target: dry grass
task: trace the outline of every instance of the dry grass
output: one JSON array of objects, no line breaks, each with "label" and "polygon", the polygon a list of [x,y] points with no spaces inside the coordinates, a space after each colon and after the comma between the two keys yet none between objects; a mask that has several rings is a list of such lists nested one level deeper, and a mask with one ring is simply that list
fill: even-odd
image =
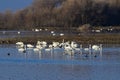
[{"label": "dry grass", "polygon": [[43,41],[48,41],[46,42],[50,43],[54,41],[62,42],[63,38],[65,41],[75,41],[82,44],[90,44],[88,43],[93,44],[97,44],[101,43],[102,44],[120,44],[120,34],[93,34],[95,35],[91,34],[93,35],[89,34],[83,34],[85,35],[73,36],[72,35],[59,37],[60,36],[41,36],[37,37],[39,36],[35,37],[29,37],[19,38],[21,37],[15,38],[1,39],[0,38],[0,43],[3,44],[14,44],[19,41],[23,41],[25,43],[30,43],[35,44],[38,40]]}]

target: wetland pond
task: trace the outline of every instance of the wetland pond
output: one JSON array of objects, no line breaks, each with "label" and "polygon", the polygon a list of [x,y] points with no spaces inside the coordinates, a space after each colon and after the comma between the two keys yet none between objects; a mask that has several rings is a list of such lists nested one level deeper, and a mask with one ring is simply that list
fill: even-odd
[{"label": "wetland pond", "polygon": [[0,80],[119,80],[120,78],[120,45],[103,45],[102,55],[97,55],[97,57],[90,56],[86,57],[83,55],[75,54],[71,56],[72,55],[69,55],[63,54],[63,50],[62,49],[60,50],[58,49],[54,50],[54,52],[42,50],[37,52],[34,52],[33,49],[27,49],[27,50],[24,54],[23,52],[19,52],[16,46],[17,45],[11,44],[7,45],[0,45]]}]

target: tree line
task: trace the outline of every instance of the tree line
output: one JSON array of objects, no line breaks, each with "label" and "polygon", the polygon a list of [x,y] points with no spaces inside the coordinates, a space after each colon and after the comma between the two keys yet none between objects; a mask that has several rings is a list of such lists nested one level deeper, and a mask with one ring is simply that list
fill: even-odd
[{"label": "tree line", "polygon": [[29,29],[43,27],[56,27],[65,28],[78,27],[81,25],[85,24],[89,24],[95,26],[116,26],[120,25],[120,0],[111,0],[105,1],[107,0],[102,1],[92,0],[34,0],[32,4],[29,6],[21,10],[15,11],[17,12],[12,12],[11,10],[7,10],[4,12],[0,12],[0,29]]}]

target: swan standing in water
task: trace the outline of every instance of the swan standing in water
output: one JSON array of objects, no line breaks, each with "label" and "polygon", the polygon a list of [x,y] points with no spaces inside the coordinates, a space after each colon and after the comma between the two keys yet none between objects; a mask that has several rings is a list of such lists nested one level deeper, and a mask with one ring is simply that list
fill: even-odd
[{"label": "swan standing in water", "polygon": [[88,57],[88,55],[91,56],[91,44],[89,44],[89,47],[85,48],[84,49],[85,53],[86,53],[85,57]]},{"label": "swan standing in water", "polygon": [[27,47],[26,49],[26,45],[23,46],[25,47],[19,48],[18,47],[18,51],[21,52],[26,53]]},{"label": "swan standing in water", "polygon": [[96,54],[95,53],[99,51],[100,52],[100,56],[102,56],[102,44],[99,45],[101,46],[95,45],[93,45],[92,48],[93,54],[95,58],[96,56]]},{"label": "swan standing in water", "polygon": [[24,43],[22,42],[17,42],[16,45],[20,45]]},{"label": "swan standing in water", "polygon": [[82,49],[83,51],[82,45],[81,43],[80,48],[80,55],[82,55]]},{"label": "swan standing in water", "polygon": [[37,43],[35,47],[34,46],[30,44],[24,45],[24,43],[22,42],[17,42],[16,44],[19,52],[24,52],[25,54],[26,50],[29,50],[27,49],[32,48],[34,52],[37,52],[38,54],[38,52],[43,50],[47,51],[51,51],[51,53],[56,53],[54,52],[59,50],[62,51],[71,56],[78,52],[78,50],[81,56],[83,53],[82,51],[84,51],[86,57],[93,55],[95,57],[97,57],[97,53],[100,52],[100,56],[102,56],[102,44],[98,45],[94,45],[88,44],[90,45],[86,48],[83,48],[81,44],[79,47],[77,43],[73,41],[69,42],[68,40],[68,42],[64,42],[64,38],[63,41],[61,43],[57,42],[53,42],[52,44],[48,45],[46,41],[37,41]]},{"label": "swan standing in water", "polygon": [[65,53],[70,54],[68,55],[73,55],[74,53],[74,51],[69,42],[66,42],[64,46],[64,49]]},{"label": "swan standing in water", "polygon": [[54,50],[59,50],[60,48],[59,47],[60,43],[58,42],[54,42],[48,46],[49,47],[44,50],[47,51],[51,51],[51,53],[54,53]]},{"label": "swan standing in water", "polygon": [[33,51],[36,52],[40,51],[40,49],[38,48],[34,48]]},{"label": "swan standing in water", "polygon": [[31,44],[27,44],[27,48],[32,49],[34,46]]},{"label": "swan standing in water", "polygon": [[22,42],[17,42],[16,45],[18,48],[23,48],[24,47],[24,43]]},{"label": "swan standing in water", "polygon": [[42,49],[41,42],[39,41],[37,41],[37,43],[34,49],[32,50],[36,52],[37,52],[41,50]]}]

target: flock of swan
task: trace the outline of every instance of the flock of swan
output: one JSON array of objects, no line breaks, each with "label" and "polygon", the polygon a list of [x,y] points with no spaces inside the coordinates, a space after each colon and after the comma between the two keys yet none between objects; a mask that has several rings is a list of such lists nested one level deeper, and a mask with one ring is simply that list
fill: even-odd
[{"label": "flock of swan", "polygon": [[31,49],[35,52],[43,50],[47,51],[51,51],[55,52],[53,51],[60,49],[58,50],[63,50],[65,54],[74,55],[76,53],[81,54],[81,55],[85,53],[87,57],[88,54],[96,56],[95,54],[99,52],[99,54],[102,54],[102,44],[98,45],[93,45],[89,44],[89,46],[85,48],[85,46],[83,49],[83,46],[76,43],[76,42],[73,41],[69,42],[71,41],[64,42],[64,39],[61,43],[59,42],[53,42],[50,44],[49,44],[45,41],[37,41],[36,45],[29,44],[25,44],[22,42],[17,42],[16,44],[18,51],[26,53],[25,52],[29,49]]}]

